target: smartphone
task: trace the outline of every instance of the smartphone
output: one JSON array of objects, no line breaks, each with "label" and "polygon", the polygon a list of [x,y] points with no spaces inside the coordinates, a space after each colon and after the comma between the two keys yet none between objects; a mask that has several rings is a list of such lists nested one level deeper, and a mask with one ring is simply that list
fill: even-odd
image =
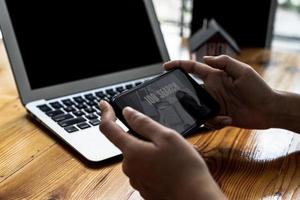
[{"label": "smartphone", "polygon": [[177,69],[165,73],[132,89],[118,95],[112,100],[112,105],[118,118],[125,124],[127,124],[122,115],[122,111],[127,105],[146,115],[165,126],[175,130],[183,136],[195,131],[209,119],[217,115],[219,111],[219,105],[215,99],[199,84],[188,74],[181,69]]}]

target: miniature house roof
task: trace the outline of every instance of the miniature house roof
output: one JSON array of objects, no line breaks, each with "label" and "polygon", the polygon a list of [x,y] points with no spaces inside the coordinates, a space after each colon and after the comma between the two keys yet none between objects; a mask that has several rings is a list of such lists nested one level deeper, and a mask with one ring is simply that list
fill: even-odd
[{"label": "miniature house roof", "polygon": [[233,38],[213,19],[209,21],[208,28],[203,28],[201,29],[192,36],[189,40],[189,47],[191,52],[197,51],[200,48],[211,38],[217,34],[220,34],[228,43],[233,49],[234,51],[239,52],[240,50],[237,44]]}]

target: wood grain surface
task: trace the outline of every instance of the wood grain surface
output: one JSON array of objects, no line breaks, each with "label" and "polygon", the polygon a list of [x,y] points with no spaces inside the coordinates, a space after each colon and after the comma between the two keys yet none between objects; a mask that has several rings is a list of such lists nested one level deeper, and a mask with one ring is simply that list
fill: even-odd
[{"label": "wood grain surface", "polygon": [[[128,180],[121,170],[121,158],[115,158],[105,162],[97,163],[88,163],[47,130],[28,117],[18,97],[15,85],[2,42],[0,46],[0,200],[15,199],[92,199],[115,200],[130,200],[141,199],[140,194],[130,187]],[[300,199],[300,135],[285,130],[273,129],[261,131],[255,130],[245,130],[229,127],[218,131],[198,133],[188,138],[189,142],[198,146],[200,152],[206,160],[213,175],[222,189],[230,199]],[[252,65],[272,87],[283,90],[296,92],[300,93],[300,55],[289,53],[270,52],[259,49],[247,49],[240,55],[240,59]]]}]

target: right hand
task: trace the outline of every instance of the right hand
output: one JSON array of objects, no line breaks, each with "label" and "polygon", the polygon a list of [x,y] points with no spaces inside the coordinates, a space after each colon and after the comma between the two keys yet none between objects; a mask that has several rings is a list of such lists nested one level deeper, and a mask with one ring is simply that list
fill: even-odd
[{"label": "right hand", "polygon": [[218,116],[210,120],[206,124],[206,126],[218,129],[227,126],[234,126],[251,129],[266,129],[271,127],[269,120],[272,112],[274,99],[276,94],[274,90],[268,86],[262,78],[248,65],[238,61],[230,57],[222,55],[224,56],[212,57],[205,57],[204,60],[206,64],[199,63],[192,61],[172,61],[165,64],[164,66],[166,70],[171,70],[177,68],[181,68],[187,72],[194,74],[201,78],[204,82],[205,89],[214,97],[221,106],[221,110]]}]

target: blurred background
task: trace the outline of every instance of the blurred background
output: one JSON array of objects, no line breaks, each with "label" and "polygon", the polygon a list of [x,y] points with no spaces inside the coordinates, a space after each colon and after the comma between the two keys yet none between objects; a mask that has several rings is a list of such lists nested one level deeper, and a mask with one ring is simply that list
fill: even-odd
[{"label": "blurred background", "polygon": [[[167,45],[169,49],[172,58],[187,58],[186,55],[180,53],[174,50],[180,42],[177,36],[181,36],[187,39],[191,34],[190,27],[191,23],[193,7],[193,0],[153,0],[165,36]],[[272,41],[271,46],[273,50],[284,51],[293,51],[300,52],[300,0],[278,0],[274,24],[274,29]],[[260,7],[259,3],[257,6]],[[260,2],[264,2],[264,0]]]},{"label": "blurred background", "polygon": [[[199,0],[153,0],[158,16],[166,41],[172,59],[181,59],[190,58],[185,51],[178,51],[180,46],[191,34],[191,29],[190,31],[192,17],[193,7],[193,1],[201,1]],[[289,51],[300,52],[300,0],[277,0],[278,3],[275,16],[273,37],[272,39],[271,46],[273,50],[284,51]],[[2,38],[1,31],[0,33],[0,38]],[[259,3],[257,6],[260,7]],[[264,0],[260,2],[264,2]]]}]

